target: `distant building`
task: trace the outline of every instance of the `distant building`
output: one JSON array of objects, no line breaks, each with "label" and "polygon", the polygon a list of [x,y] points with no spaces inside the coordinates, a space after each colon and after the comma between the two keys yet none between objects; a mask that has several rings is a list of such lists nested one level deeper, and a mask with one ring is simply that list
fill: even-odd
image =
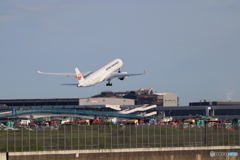
[{"label": "distant building", "polygon": [[179,106],[179,99],[177,95],[172,93],[154,93],[152,88],[148,89],[140,89],[136,91],[117,92],[113,92],[109,91],[103,92],[101,94],[93,96],[94,98],[99,97],[120,98],[131,99],[132,99],[135,101],[135,105],[141,105],[145,104],[161,106]]},{"label": "distant building", "polygon": [[154,93],[152,89],[140,89],[136,91],[116,92],[107,91],[89,98],[53,98],[39,99],[41,98],[35,99],[0,99],[0,106],[3,110],[4,106],[11,106],[13,107],[16,106],[23,109],[25,108],[29,108],[29,105],[31,109],[38,108],[44,108],[47,106],[51,107],[54,106],[54,107],[59,106],[65,106],[65,108],[68,108],[72,106],[77,106],[81,105],[81,106],[104,105],[142,105],[146,104],[151,105],[157,105],[157,107],[168,106],[179,106],[179,99],[177,95],[172,93]]},{"label": "distant building", "polygon": [[83,106],[84,105],[88,106],[91,105],[135,105],[134,102],[135,104],[134,100],[130,99],[120,98],[112,98],[106,97],[100,98],[100,97],[98,98],[80,98],[79,101],[79,105]]},{"label": "distant building", "polygon": [[202,103],[201,101],[199,102],[191,102],[190,101],[189,106],[219,106],[234,105],[240,105],[240,102],[235,101],[237,102],[227,101],[217,101],[207,102],[205,99]]},{"label": "distant building", "polygon": [[44,98],[39,98],[37,99],[0,99],[0,104],[3,104],[7,106],[19,106],[23,108],[25,107],[23,106],[49,106],[68,105],[78,105],[79,103],[79,98]]},{"label": "distant building", "polygon": [[159,99],[162,98],[163,104],[163,106],[179,106],[179,99],[177,95],[172,93],[154,93],[154,94],[159,96]]}]

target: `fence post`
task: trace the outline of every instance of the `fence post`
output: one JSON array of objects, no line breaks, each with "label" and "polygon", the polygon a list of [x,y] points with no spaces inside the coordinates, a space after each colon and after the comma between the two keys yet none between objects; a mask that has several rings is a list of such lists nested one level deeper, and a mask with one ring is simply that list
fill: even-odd
[{"label": "fence post", "polygon": [[238,125],[238,131],[239,141],[238,145],[240,145],[240,130]]},{"label": "fence post", "polygon": [[166,133],[166,139],[165,137],[166,141],[166,148],[168,145],[167,141],[168,137],[168,133],[167,129],[168,131],[167,124],[166,122],[165,127],[166,125],[165,129]]},{"label": "fence post", "polygon": [[42,132],[43,136],[42,141],[43,139],[43,150],[46,150],[45,145],[45,134],[44,133],[45,129],[43,128]]},{"label": "fence post", "polygon": [[208,146],[208,142],[207,135],[208,137],[207,132],[207,121],[205,121],[205,145]]},{"label": "fence post", "polygon": [[30,145],[30,126],[28,126],[29,134],[28,133],[29,139],[29,152],[31,150]]},{"label": "fence post", "polygon": [[178,148],[180,146],[180,142],[179,133],[179,125],[178,123],[177,128],[178,140]]},{"label": "fence post", "polygon": [[16,151],[16,147],[15,134],[15,126],[14,128],[14,151]]},{"label": "fence post", "polygon": [[106,150],[106,125],[104,123],[104,147]]},{"label": "fence post", "polygon": [[183,146],[182,147],[186,146],[185,145],[185,137],[184,132],[184,128],[182,126],[183,138],[183,142],[182,140]]},{"label": "fence post", "polygon": [[124,128],[123,129],[123,147],[126,148],[125,145],[125,131],[126,127]]},{"label": "fence post", "polygon": [[80,146],[79,141],[79,123],[78,126],[78,151],[79,149],[79,144]]},{"label": "fence post", "polygon": [[111,128],[111,150],[112,148],[112,141],[113,143],[112,138],[112,124],[110,124]]},{"label": "fence post", "polygon": [[[137,147],[137,130],[138,126],[135,126],[136,130],[136,149]],[[141,125],[142,125],[142,124],[141,123]]]},{"label": "fence post", "polygon": [[217,134],[217,147],[219,145],[218,140],[218,125],[216,126]]},{"label": "fence post", "polygon": [[195,138],[194,142],[194,146],[196,146],[197,142],[196,141],[196,131],[197,127],[196,122],[194,128],[195,128],[194,132],[195,130],[194,134],[195,132],[195,137],[193,138]]},{"label": "fence post", "polygon": [[98,150],[99,148],[99,124],[98,126]]},{"label": "fence post", "polygon": [[160,143],[160,145],[159,145],[161,148],[161,124],[160,122],[159,131]]},{"label": "fence post", "polygon": [[64,150],[66,150],[66,130],[65,132],[66,128],[65,130],[66,125],[64,123]]},{"label": "fence post", "polygon": [[22,151],[23,153],[23,127],[21,125],[21,138],[22,136],[21,141],[21,145]]},{"label": "fence post", "polygon": [[37,133],[38,127],[36,127],[36,151],[38,151],[38,134]]},{"label": "fence post", "polygon": [[240,129],[238,125],[238,129],[239,141],[239,146],[240,144]]},{"label": "fence post", "polygon": [[117,124],[117,148],[119,148],[119,143],[118,130],[119,124]]},{"label": "fence post", "polygon": [[212,132],[210,132],[211,134],[211,142],[212,140],[211,146],[213,146],[213,132],[212,128],[208,129]]},{"label": "fence post", "polygon": [[84,128],[85,130],[85,150],[86,148],[86,124]]},{"label": "fence post", "polygon": [[233,132],[233,138],[234,136],[233,141],[233,145],[237,145],[235,143],[235,130],[232,124]]},{"label": "fence post", "polygon": [[129,138],[130,147],[131,149],[131,124],[129,127],[129,134],[130,140]]},{"label": "fence post", "polygon": [[227,129],[228,131],[228,147],[230,144],[229,133],[229,129]]},{"label": "fence post", "polygon": [[156,124],[154,122],[154,148],[155,146],[155,126]]},{"label": "fence post", "polygon": [[224,131],[223,127],[221,127],[222,131],[222,136],[223,142],[222,140],[223,144],[221,145],[225,145],[224,140]]},{"label": "fence post", "polygon": [[51,126],[49,127],[50,131],[50,149],[52,152],[52,130]]},{"label": "fence post", "polygon": [[150,144],[149,139],[149,126],[151,125],[148,125],[148,149],[149,147],[149,142]]},{"label": "fence post", "polygon": [[91,125],[91,149],[93,149],[93,131],[92,126],[94,125]]},{"label": "fence post", "polygon": [[142,149],[144,147],[143,142],[143,124],[142,127]]},{"label": "fence post", "polygon": [[8,153],[8,128],[6,134],[7,141],[6,142],[6,147]]},{"label": "fence post", "polygon": [[171,125],[172,127],[172,148],[173,146],[173,121]]},{"label": "fence post", "polygon": [[190,136],[191,138],[190,132],[191,124],[189,124],[189,141],[188,145],[191,146],[191,139]]},{"label": "fence post", "polygon": [[71,128],[71,134],[70,139],[71,137],[71,151],[73,149],[72,146],[72,124],[70,124]]},{"label": "fence post", "polygon": [[57,134],[57,150],[59,150],[59,127],[58,125]]}]

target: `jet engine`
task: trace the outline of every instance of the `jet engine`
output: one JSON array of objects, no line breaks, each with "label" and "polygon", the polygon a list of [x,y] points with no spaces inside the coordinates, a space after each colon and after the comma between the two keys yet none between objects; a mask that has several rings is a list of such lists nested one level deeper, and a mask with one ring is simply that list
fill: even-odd
[{"label": "jet engine", "polygon": [[[128,77],[126,76],[124,77],[119,77],[119,80],[124,80]],[[123,73],[127,74],[127,72],[120,72]]]}]

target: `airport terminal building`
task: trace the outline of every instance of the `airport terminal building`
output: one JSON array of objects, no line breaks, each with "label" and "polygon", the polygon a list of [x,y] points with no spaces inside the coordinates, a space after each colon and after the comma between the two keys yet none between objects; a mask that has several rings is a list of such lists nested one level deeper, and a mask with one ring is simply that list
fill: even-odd
[{"label": "airport terminal building", "polygon": [[152,89],[140,89],[136,91],[116,92],[103,92],[97,95],[87,98],[58,98],[36,99],[0,99],[0,112],[2,111],[16,109],[16,110],[43,109],[69,109],[90,111],[107,112],[113,112],[126,114],[130,114],[154,116],[167,116],[178,117],[199,115],[206,116],[236,116],[240,115],[240,102],[220,102],[216,101],[210,102],[193,102],[189,103],[189,106],[179,106],[179,98],[176,94],[170,93],[154,93]]}]

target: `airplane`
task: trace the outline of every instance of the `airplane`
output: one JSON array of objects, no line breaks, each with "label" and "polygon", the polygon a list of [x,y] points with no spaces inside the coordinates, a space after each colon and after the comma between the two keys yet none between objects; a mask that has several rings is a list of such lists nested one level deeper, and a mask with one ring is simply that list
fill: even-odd
[{"label": "airplane", "polygon": [[[35,70],[39,73],[44,74],[56,75],[67,76],[67,77],[72,76],[78,79],[78,84],[62,84],[65,85],[75,85],[78,87],[89,87],[93,86],[98,83],[105,81],[107,81],[109,82],[105,85],[108,86],[112,86],[112,83],[110,83],[113,78],[117,78],[120,80],[125,80],[127,77],[132,76],[142,75],[146,73],[145,69],[143,73],[133,74],[129,74],[126,72],[121,72],[120,69],[123,65],[123,63],[121,59],[115,59],[94,72],[91,72],[81,73],[78,68],[75,68],[75,73],[52,73],[42,72],[37,69]],[[114,72],[117,71],[118,69],[118,72]]]}]

